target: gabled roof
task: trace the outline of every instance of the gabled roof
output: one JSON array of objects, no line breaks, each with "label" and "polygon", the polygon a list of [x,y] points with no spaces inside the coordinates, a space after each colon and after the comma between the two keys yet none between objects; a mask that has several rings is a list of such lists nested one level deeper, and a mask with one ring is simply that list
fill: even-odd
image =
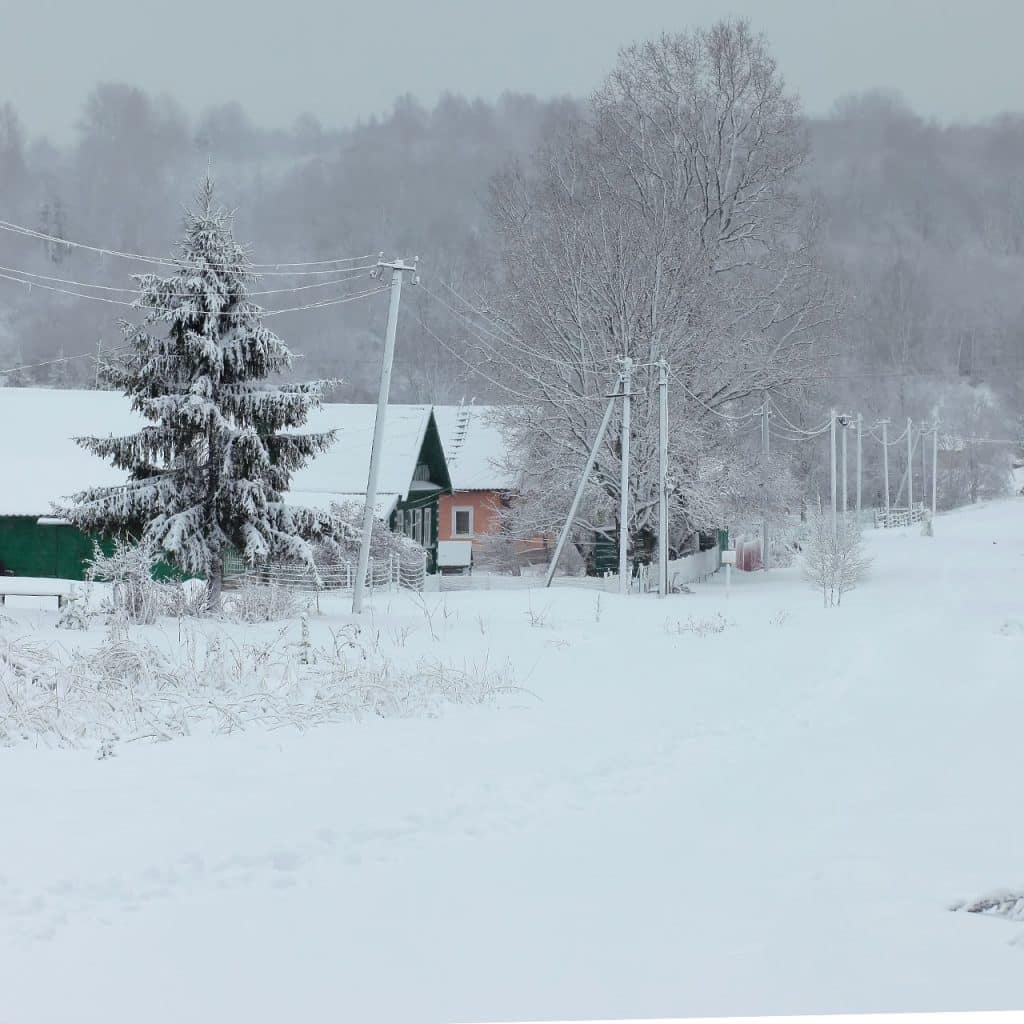
[{"label": "gabled roof", "polygon": [[[302,432],[321,432],[335,430],[339,433],[335,444],[294,475],[287,501],[308,507],[328,508],[332,502],[362,500],[366,491],[376,410],[376,406],[368,404],[328,404],[312,412]],[[411,498],[417,466],[431,439],[438,440],[431,405],[389,405],[386,415],[376,502],[377,515],[388,516],[397,503]],[[443,480],[434,480],[445,490],[450,484],[445,471]]]},{"label": "gabled roof", "polygon": [[467,405],[434,406],[435,414],[447,457],[453,489],[457,491],[478,490],[514,490],[518,483],[515,474],[509,471],[505,464],[509,449],[508,440],[499,420],[500,407]]},{"label": "gabled roof", "polygon": [[[125,481],[125,474],[77,445],[72,438],[83,435],[118,436],[133,433],[147,422],[131,410],[129,402],[120,392],[0,387],[0,515],[50,515],[51,505],[91,486],[115,486]],[[334,502],[363,501],[366,488],[375,413],[374,405],[330,404],[313,411],[302,432],[339,431],[335,444],[294,475],[286,499],[301,506],[327,508]],[[418,484],[414,479],[422,453],[432,462],[433,481],[446,491],[450,484],[438,431],[429,405],[388,406],[376,503],[378,515],[385,518],[399,501],[409,500]]]},{"label": "gabled roof", "polygon": [[128,434],[141,428],[145,421],[132,411],[126,398],[118,392],[4,387],[0,389],[0,515],[24,515],[45,516],[51,512],[51,505],[91,486],[113,486],[123,482],[126,475],[109,463],[78,446],[71,438],[83,435],[103,436]]}]

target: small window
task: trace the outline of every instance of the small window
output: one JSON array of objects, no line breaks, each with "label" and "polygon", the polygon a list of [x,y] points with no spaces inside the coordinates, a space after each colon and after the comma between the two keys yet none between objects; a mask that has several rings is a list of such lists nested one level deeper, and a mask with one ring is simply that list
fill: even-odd
[{"label": "small window", "polygon": [[424,508],[421,513],[423,518],[422,535],[422,542],[424,547],[431,547],[433,543],[433,519],[431,510],[428,508]]},{"label": "small window", "polygon": [[454,536],[461,537],[471,536],[473,532],[473,508],[453,508],[453,527],[452,531]]},{"label": "small window", "polygon": [[421,525],[421,519],[419,513],[415,510],[411,511],[412,519],[411,537],[415,542],[419,543],[421,539],[420,529]]}]

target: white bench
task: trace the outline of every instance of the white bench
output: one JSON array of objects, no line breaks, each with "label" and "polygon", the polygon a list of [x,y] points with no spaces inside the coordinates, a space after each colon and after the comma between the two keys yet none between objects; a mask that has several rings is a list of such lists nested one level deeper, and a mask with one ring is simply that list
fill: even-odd
[{"label": "white bench", "polygon": [[67,580],[26,577],[0,577],[0,606],[4,606],[7,597],[53,597],[57,599],[58,608],[63,608],[70,594],[74,591],[75,585],[74,581]]}]

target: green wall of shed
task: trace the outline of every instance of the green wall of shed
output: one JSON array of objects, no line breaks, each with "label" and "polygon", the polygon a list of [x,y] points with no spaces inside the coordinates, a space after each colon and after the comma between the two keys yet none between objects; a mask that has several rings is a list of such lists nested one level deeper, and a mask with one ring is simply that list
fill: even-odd
[{"label": "green wall of shed", "polygon": [[93,553],[93,540],[71,525],[38,525],[38,516],[0,516],[0,561],[16,575],[74,580],[84,580],[85,562]]},{"label": "green wall of shed", "polygon": [[[39,525],[37,516],[0,516],[0,562],[17,576],[64,579],[75,581],[84,581],[88,562],[94,554],[94,539],[71,525]],[[152,573],[156,579],[188,578],[163,562],[158,562]],[[113,545],[109,539],[104,539],[99,546],[106,555],[112,553]]]}]

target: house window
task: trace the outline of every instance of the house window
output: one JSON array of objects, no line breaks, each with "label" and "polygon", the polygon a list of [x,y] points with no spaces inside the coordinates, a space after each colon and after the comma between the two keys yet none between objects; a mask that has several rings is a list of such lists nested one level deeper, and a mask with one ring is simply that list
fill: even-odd
[{"label": "house window", "polygon": [[429,508],[425,508],[421,510],[422,520],[422,542],[424,547],[431,547],[433,543],[433,528],[432,513]]},{"label": "house window", "polygon": [[473,509],[470,507],[457,507],[453,509],[453,519],[452,532],[454,537],[465,537],[473,535]]},{"label": "house window", "polygon": [[419,513],[416,509],[411,512],[412,522],[411,536],[414,541],[418,543],[421,541],[421,518]]}]

